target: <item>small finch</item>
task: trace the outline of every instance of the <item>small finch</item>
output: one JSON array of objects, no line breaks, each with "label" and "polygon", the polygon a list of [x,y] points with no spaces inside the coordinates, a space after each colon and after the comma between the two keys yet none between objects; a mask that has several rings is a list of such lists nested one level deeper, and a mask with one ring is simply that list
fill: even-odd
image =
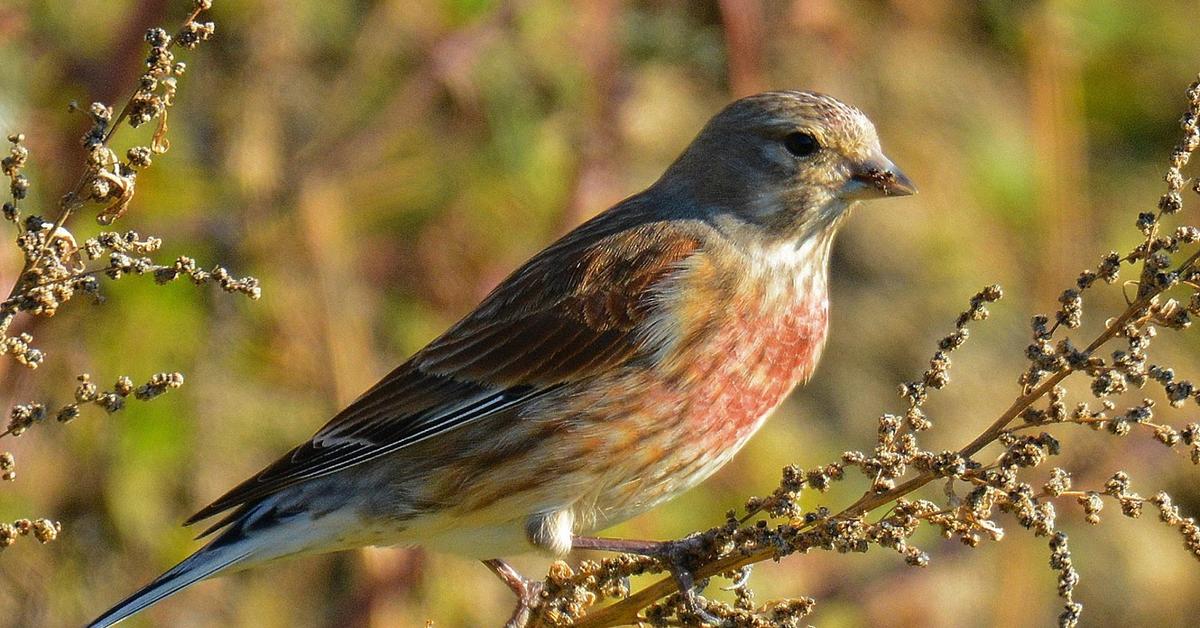
[{"label": "small finch", "polygon": [[[668,556],[663,543],[583,537],[654,507],[693,487],[730,460],[792,389],[813,374],[827,333],[829,251],[836,231],[857,200],[914,194],[913,184],[882,153],[874,126],[862,112],[823,94],[784,90],[737,100],[715,116],[657,182],[571,231],[512,273],[472,312],[376,384],[306,441],[190,518],[187,524],[223,514],[202,536],[214,536],[208,544],[94,621],[92,626],[108,626],[200,580],[293,556],[375,545],[416,545],[484,560],[521,598],[512,625],[528,615],[538,590],[498,557],[537,549],[559,556],[577,547]],[[682,565],[671,565],[683,591],[692,599],[691,577]]]}]

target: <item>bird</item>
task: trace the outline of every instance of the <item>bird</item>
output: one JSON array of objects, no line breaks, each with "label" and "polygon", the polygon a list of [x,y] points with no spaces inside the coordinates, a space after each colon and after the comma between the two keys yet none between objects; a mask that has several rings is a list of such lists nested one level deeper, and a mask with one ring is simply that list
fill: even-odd
[{"label": "bird", "polygon": [[[516,269],[463,318],[370,388],[305,441],[189,518],[185,526],[221,515],[202,535],[207,544],[96,619],[90,628],[109,626],[201,580],[292,557],[369,546],[417,546],[481,560],[513,589],[519,601],[509,626],[530,614],[539,583],[524,579],[503,557],[537,550],[557,557],[579,548],[663,555],[664,544],[587,536],[675,498],[725,465],[792,390],[811,377],[824,347],[828,327],[830,250],[838,229],[860,201],[914,194],[915,185],[882,151],[874,124],[861,110],[822,93],[787,89],[737,99],[715,114],[656,182],[576,227]],[[683,565],[671,565],[682,590],[691,595],[690,577]]]}]

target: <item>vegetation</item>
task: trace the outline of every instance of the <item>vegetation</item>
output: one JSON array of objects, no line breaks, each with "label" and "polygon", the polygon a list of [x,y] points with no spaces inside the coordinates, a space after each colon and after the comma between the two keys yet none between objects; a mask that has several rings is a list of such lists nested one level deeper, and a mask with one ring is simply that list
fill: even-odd
[{"label": "vegetation", "polygon": [[[578,3],[451,0],[343,5],[312,2],[14,1],[0,7],[0,130],[13,135],[3,169],[12,195],[4,210],[17,245],[0,249],[0,277],[12,293],[0,305],[2,388],[11,413],[0,468],[0,545],[28,536],[53,545],[20,542],[0,554],[0,614],[9,625],[79,624],[195,547],[179,520],[278,454],[473,305],[507,271],[562,231],[652,180],[710,114],[734,96],[775,86],[827,90],[864,108],[922,195],[854,216],[835,252],[832,339],[819,372],[727,469],[689,495],[608,533],[633,538],[684,538],[704,576],[726,575],[707,586],[708,611],[743,623],[797,621],[822,625],[960,625],[963,616],[988,625],[1071,624],[1079,614],[1117,624],[1177,624],[1196,614],[1197,460],[1195,332],[1184,329],[1197,312],[1195,186],[1183,169],[1197,142],[1197,87],[1191,87],[1182,140],[1173,136],[1182,88],[1198,67],[1188,4],[1057,3],[757,2]],[[374,550],[311,559],[203,585],[155,609],[143,622],[278,625],[498,625],[512,609],[509,591],[476,563],[418,551]],[[549,569],[542,624],[612,625],[621,621],[685,622],[668,578],[621,576],[659,571],[652,561],[596,555],[568,565],[528,556],[517,563],[528,576]],[[213,264],[258,276],[267,297],[253,305],[171,282],[182,278],[258,298],[260,285]],[[924,374],[902,387],[902,406],[880,417],[896,382],[924,367]],[[1005,286],[981,290],[947,331],[960,298],[990,280]],[[1117,509],[1130,518],[1145,512],[1167,525],[1104,516]],[[180,386],[152,404],[130,403]],[[173,33],[155,28],[188,16]]]}]

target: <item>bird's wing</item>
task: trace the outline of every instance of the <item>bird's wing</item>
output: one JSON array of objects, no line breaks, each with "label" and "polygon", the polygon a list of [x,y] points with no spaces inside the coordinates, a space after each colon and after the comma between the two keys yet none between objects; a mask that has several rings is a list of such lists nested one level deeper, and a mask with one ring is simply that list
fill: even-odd
[{"label": "bird's wing", "polygon": [[188,524],[263,498],[297,482],[325,475],[362,463],[499,412],[512,411],[565,384],[600,373],[647,352],[639,336],[639,325],[652,311],[659,283],[682,267],[685,260],[700,249],[700,241],[665,222],[645,222],[623,229],[600,216],[552,245],[506,279],[470,314],[345,408],[309,440],[191,517]]}]

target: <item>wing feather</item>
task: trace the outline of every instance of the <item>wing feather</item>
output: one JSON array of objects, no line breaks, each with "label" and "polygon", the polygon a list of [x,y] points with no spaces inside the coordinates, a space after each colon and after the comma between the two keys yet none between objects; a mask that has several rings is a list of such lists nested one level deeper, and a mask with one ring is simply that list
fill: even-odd
[{"label": "wing feather", "polygon": [[333,473],[396,451],[486,417],[517,410],[568,383],[591,377],[646,353],[639,337],[639,326],[650,314],[660,285],[701,247],[700,240],[666,222],[641,219],[610,210],[568,235],[525,264],[502,283],[474,311],[344,409],[309,440],[191,517],[188,524],[266,497],[292,484]]}]

